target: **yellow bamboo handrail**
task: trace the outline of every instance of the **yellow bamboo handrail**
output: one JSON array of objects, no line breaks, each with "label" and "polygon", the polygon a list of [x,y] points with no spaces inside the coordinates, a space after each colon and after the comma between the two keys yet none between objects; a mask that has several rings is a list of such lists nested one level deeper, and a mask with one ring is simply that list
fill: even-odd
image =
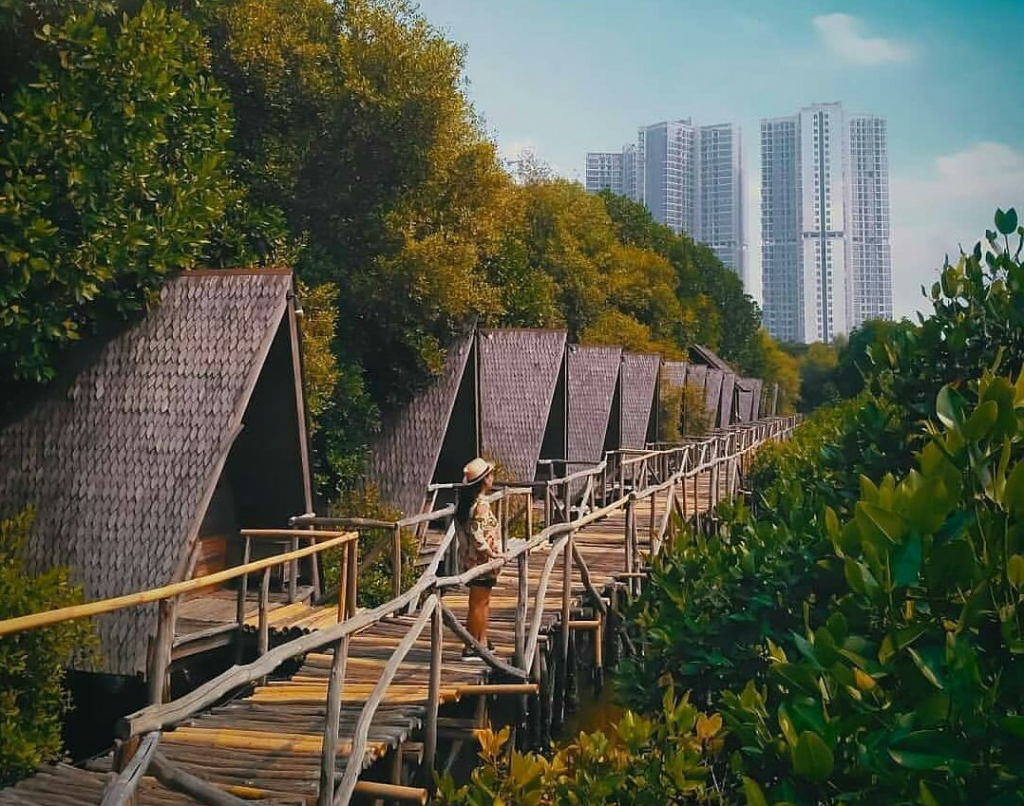
[{"label": "yellow bamboo handrail", "polygon": [[[27,630],[50,626],[57,623],[104,614],[131,607],[155,602],[175,596],[216,586],[226,581],[305,557],[358,540],[358,533],[349,532],[304,548],[249,563],[205,576],[120,596],[12,618],[0,621],[0,637]],[[317,532],[292,532],[295,536],[306,539],[318,536]]]}]

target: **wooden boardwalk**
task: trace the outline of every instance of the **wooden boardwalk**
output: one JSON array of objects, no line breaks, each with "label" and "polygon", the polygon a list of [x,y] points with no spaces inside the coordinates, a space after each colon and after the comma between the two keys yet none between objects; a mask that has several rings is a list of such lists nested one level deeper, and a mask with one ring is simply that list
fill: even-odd
[{"label": "wooden boardwalk", "polygon": [[[329,648],[305,654],[287,676],[245,687],[159,734],[160,763],[173,765],[177,775],[193,776],[226,796],[225,804],[256,800],[276,804],[316,804],[321,786],[321,764],[333,657]],[[593,620],[598,614],[591,594],[623,587],[622,576],[632,568],[637,577],[642,566],[636,564],[665,533],[667,506],[691,517],[727,495],[730,476],[707,469],[637,501],[629,515],[622,507],[572,533],[575,548],[589,572],[590,588],[585,585],[578,562],[570,563],[572,611],[590,607]],[[431,637],[429,628],[418,636],[395,674],[369,724],[366,751],[357,762],[367,772],[356,786],[355,795],[421,802],[426,792],[405,771],[422,758],[422,733],[430,712]],[[340,781],[350,761],[357,720],[393,654],[418,619],[414,613],[380,619],[349,637],[342,689],[335,780]],[[42,806],[102,803],[107,785],[117,777],[100,762],[85,770],[63,765],[44,766],[36,775],[0,792],[0,806]],[[449,630],[442,633],[439,702],[444,707],[468,698],[486,698],[495,672],[480,659],[462,659],[463,642]],[[516,657],[517,623],[522,617],[517,562],[508,562],[492,592],[490,630],[497,656],[512,665]],[[272,607],[268,616],[279,628],[317,631],[337,625],[337,605],[318,607],[299,602]],[[550,635],[564,613],[562,558],[556,558],[549,573],[538,630],[541,636]],[[140,776],[133,800],[137,806],[203,803],[212,801],[172,790],[150,776]],[[535,595],[554,541],[541,543],[529,554],[527,584],[531,612],[536,613]],[[444,588],[443,604],[463,622],[469,600],[466,587]],[[473,722],[441,714],[438,724],[442,740],[454,739]],[[630,514],[635,532],[634,560],[628,560]],[[369,777],[400,788],[373,787]],[[437,535],[424,546],[428,556],[439,539]],[[226,610],[235,606],[233,593]]]}]

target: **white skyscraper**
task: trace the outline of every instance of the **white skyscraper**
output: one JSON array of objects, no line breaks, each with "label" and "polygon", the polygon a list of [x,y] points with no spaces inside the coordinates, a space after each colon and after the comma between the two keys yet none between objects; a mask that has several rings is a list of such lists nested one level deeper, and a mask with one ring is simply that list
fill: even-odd
[{"label": "white skyscraper", "polygon": [[639,128],[637,144],[625,146],[621,153],[595,152],[587,154],[586,187],[590,193],[607,188],[644,204],[656,221],[709,245],[726,265],[744,277],[744,257],[743,184],[740,128],[730,124],[700,127],[687,119],[662,122]]},{"label": "white skyscraper", "polygon": [[820,341],[830,342],[867,318],[891,318],[891,250],[889,244],[888,177],[884,123],[876,118],[856,117],[847,120],[840,103],[811,105],[795,116],[761,121],[762,167],[762,267],[765,326],[776,339],[807,342]]},{"label": "white skyscraper", "polygon": [[855,327],[869,319],[893,319],[892,307],[890,209],[886,122],[877,116],[850,116],[849,126],[850,146],[850,222],[853,274],[853,302],[851,326]]},{"label": "white skyscraper", "polygon": [[606,189],[620,195],[625,195],[623,189],[623,153],[609,152],[592,152],[587,154],[585,187],[588,192],[596,193]]},{"label": "white skyscraper", "polygon": [[745,224],[744,220],[742,151],[740,129],[730,124],[699,127],[700,153],[698,239],[712,248],[723,263],[745,279]]}]

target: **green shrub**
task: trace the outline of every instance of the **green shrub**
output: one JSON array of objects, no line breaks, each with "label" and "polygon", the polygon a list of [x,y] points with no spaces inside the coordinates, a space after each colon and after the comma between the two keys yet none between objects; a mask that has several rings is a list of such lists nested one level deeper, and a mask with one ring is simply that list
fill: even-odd
[{"label": "green shrub", "polygon": [[[89,623],[83,621],[70,621],[44,629],[28,631],[0,638],[0,754],[0,785],[7,785],[26,775],[43,762],[57,757],[61,749],[62,719],[71,704],[64,685],[66,665],[74,653],[89,653],[96,645]],[[26,573],[22,563],[22,550],[34,517],[30,509],[13,518],[0,521],[0,620],[79,603],[83,600],[81,589],[70,584],[67,569],[58,568],[36,575]]]},{"label": "green shrub", "polygon": [[736,766],[767,790],[769,803],[1019,803],[1024,795],[1024,380],[1024,373],[1015,382],[986,373],[972,388],[980,403],[972,409],[952,386],[941,389],[935,406],[943,427],[928,426],[929,439],[917,455],[917,467],[901,477],[862,478],[859,499],[845,523],[827,509],[825,523],[832,550],[829,560],[842,569],[843,587],[829,600],[827,612],[805,616],[802,627],[767,644],[772,666],[767,685],[749,684],[741,693],[725,692],[721,706],[736,749]]},{"label": "green shrub", "polygon": [[[376,559],[359,574],[358,589],[358,603],[360,607],[375,607],[391,599],[393,579],[391,542],[393,537],[390,529],[360,529],[359,553],[361,564],[370,553],[377,553]],[[381,501],[376,486],[369,484],[361,488],[342,494],[331,508],[331,514],[341,517],[358,517],[387,521],[397,521],[401,514]],[[411,530],[403,530],[401,538],[402,554],[402,590],[411,587],[417,576],[416,562],[419,551],[419,544]],[[325,588],[330,589],[337,585],[340,577],[342,553],[339,549],[322,553],[322,570]]]},{"label": "green shrub", "polygon": [[448,773],[439,779],[435,806],[498,806],[516,804],[523,806],[555,806],[560,803],[593,806],[664,806],[671,804],[722,804],[722,792],[711,769],[719,762],[724,741],[721,716],[703,714],[690,703],[687,695],[677,699],[671,689],[665,690],[658,714],[649,720],[627,711],[610,732],[581,733],[574,739],[554,749],[551,757],[505,749],[510,729],[478,731],[481,763],[473,770],[469,784],[457,788]]},{"label": "green shrub", "polygon": [[[946,263],[928,295],[933,312],[918,325],[897,327],[882,342],[871,345],[863,367],[870,389],[905,404],[916,416],[931,417],[935,415],[934,402],[940,387],[950,383],[963,392],[969,380],[978,378],[983,371],[998,365],[1001,372],[1014,378],[1024,366],[1024,266],[1020,261],[1024,245],[1024,227],[1018,226],[1017,213],[1011,208],[1007,213],[997,209],[995,219],[996,231],[987,231],[985,243],[978,242],[969,254],[963,254],[955,264]],[[1016,244],[1010,244],[1012,235],[1016,235]]]},{"label": "green shrub", "polygon": [[681,429],[683,436],[691,436],[696,437],[703,436],[714,424],[714,412],[707,411],[705,393],[703,387],[687,382],[683,388]]}]

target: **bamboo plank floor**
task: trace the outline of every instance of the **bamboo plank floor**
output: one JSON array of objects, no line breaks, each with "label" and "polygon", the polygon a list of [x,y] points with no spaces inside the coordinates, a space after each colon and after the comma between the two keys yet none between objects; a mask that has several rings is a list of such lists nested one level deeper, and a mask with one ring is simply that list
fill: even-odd
[{"label": "bamboo plank floor", "polygon": [[[208,710],[163,735],[159,751],[174,765],[241,797],[277,804],[312,804],[316,802],[323,726],[331,654],[311,652],[288,680],[272,680],[231,701]],[[369,750],[360,763],[364,769],[415,736],[425,716],[430,653],[429,630],[422,634],[397,674],[371,724]],[[415,618],[404,615],[381,621],[351,638],[345,678],[337,766],[340,775],[347,764],[353,727],[391,652],[405,634]],[[49,806],[99,803],[110,774],[58,764],[43,767],[33,776],[0,792],[0,806]],[[598,590],[624,570],[624,514],[617,513],[578,532],[576,541]],[[514,566],[505,569],[491,595],[490,635],[499,654],[511,660],[514,644],[517,577]],[[459,700],[461,686],[486,682],[490,671],[481,661],[461,658],[461,643],[445,629],[442,671],[442,703]],[[271,613],[272,625],[313,630],[335,622],[336,607],[281,606]],[[195,802],[146,777],[138,789],[137,806],[179,806]],[[542,634],[553,626],[561,614],[562,560],[554,568],[545,599]],[[527,613],[532,621],[536,586],[549,550],[545,545],[530,555],[528,571],[530,599]],[[649,547],[650,506],[642,502],[636,510],[640,554]],[[445,604],[464,619],[469,592],[460,590],[445,594]],[[699,510],[707,509],[711,480],[705,477],[696,485]],[[582,601],[584,586],[575,568],[571,586],[576,601]],[[660,520],[667,498],[659,495],[656,511]],[[436,544],[429,540],[424,550],[428,555]],[[692,507],[693,484],[687,489]]]}]

